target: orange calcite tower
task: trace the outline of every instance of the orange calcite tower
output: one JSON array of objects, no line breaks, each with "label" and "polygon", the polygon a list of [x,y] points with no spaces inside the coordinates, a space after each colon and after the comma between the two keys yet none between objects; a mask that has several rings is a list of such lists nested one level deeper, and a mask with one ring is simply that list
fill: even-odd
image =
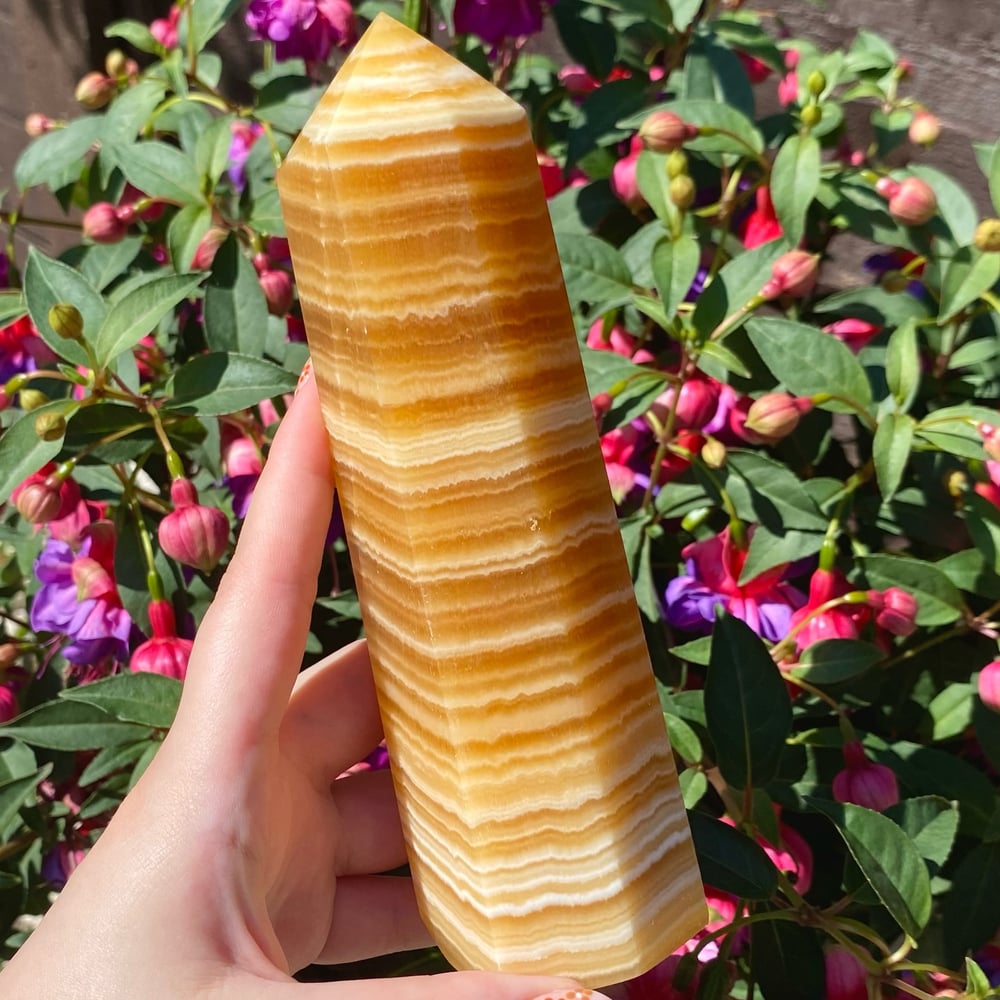
[{"label": "orange calcite tower", "polygon": [[577,344],[525,115],[518,105],[436,47],[384,15],[377,18],[323,97],[279,173],[279,186],[319,392],[336,464],[337,479],[413,873],[424,918],[447,958],[458,967],[563,974],[596,986],[636,975],[657,963],[706,922],[703,893],[594,426]]}]

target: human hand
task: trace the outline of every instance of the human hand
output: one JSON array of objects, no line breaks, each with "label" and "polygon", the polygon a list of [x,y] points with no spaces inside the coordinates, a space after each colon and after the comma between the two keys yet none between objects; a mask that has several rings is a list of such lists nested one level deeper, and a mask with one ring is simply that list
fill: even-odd
[{"label": "human hand", "polygon": [[358,642],[299,674],[332,501],[332,472],[314,384],[306,383],[280,428],[241,535],[236,554],[197,636],[176,721],[157,756],[43,921],[0,976],[0,994],[7,1000],[380,1000],[528,1000],[535,997],[597,997],[566,980],[481,973],[328,984],[299,984],[291,973],[312,962],[336,963],[429,944],[409,879],[377,875],[406,860],[389,772],[369,771],[336,778],[375,747],[382,735],[366,647]]}]

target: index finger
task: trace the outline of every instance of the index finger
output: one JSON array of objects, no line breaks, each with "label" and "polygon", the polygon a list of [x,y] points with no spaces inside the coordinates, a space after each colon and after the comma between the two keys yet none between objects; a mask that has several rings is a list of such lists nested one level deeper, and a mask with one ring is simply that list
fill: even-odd
[{"label": "index finger", "polygon": [[245,749],[277,730],[298,671],[308,632],[325,539],[331,515],[334,484],[332,462],[313,379],[304,384],[280,426],[258,484],[232,560],[197,635],[188,669],[180,713],[192,714],[195,725],[208,726],[223,744]]}]

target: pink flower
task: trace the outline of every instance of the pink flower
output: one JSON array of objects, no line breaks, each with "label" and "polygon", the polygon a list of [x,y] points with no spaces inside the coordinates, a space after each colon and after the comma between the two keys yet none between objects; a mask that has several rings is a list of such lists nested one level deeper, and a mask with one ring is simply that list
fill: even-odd
[{"label": "pink flower", "polygon": [[908,592],[899,588],[891,587],[882,592],[873,590],[868,592],[870,606],[875,612],[875,622],[877,626],[894,635],[906,637],[912,634],[916,627],[915,619],[919,609],[918,601]]},{"label": "pink flower", "polygon": [[176,48],[178,41],[178,25],[181,12],[180,7],[175,4],[170,8],[167,18],[157,18],[150,23],[150,31],[154,38],[166,49]]},{"label": "pink flower", "polygon": [[696,967],[690,981],[680,988],[674,985],[674,979],[684,955],[675,953],[644,974],[628,982],[626,989],[626,1000],[693,1000],[697,995],[701,969]]},{"label": "pink flower", "polygon": [[984,705],[996,712],[1000,712],[1000,660],[995,659],[983,667],[978,676],[978,694]]},{"label": "pink flower", "polygon": [[766,301],[783,295],[795,298],[800,298],[809,295],[818,281],[819,257],[804,250],[791,250],[780,255],[772,266],[770,279],[761,288],[760,294]]},{"label": "pink flower", "polygon": [[833,945],[825,951],[825,972],[826,1000],[868,1000],[869,995],[867,971],[852,951],[841,945]]},{"label": "pink flower", "polygon": [[224,483],[231,490],[234,514],[241,519],[246,516],[253,492],[263,468],[263,464],[260,451],[256,444],[247,436],[239,436],[223,447],[223,462],[225,470]]},{"label": "pink flower", "polygon": [[679,391],[673,386],[658,396],[650,408],[661,423],[665,422],[673,405],[674,397],[678,395],[675,412],[676,426],[682,428],[700,430],[710,421],[715,414],[718,406],[720,392],[719,383],[712,379],[694,377],[686,379],[681,386]]},{"label": "pink flower", "polygon": [[976,428],[977,432],[983,440],[983,444],[984,450],[991,460],[996,462],[1000,462],[1000,427],[984,422],[980,422]]},{"label": "pink flower", "polygon": [[798,99],[798,91],[799,87],[797,74],[795,70],[800,58],[799,51],[790,49],[785,52],[784,58],[785,66],[788,71],[779,82],[777,90],[777,97],[782,106],[787,107],[796,103]]},{"label": "pink flower", "polygon": [[118,209],[109,202],[96,202],[83,214],[82,227],[83,236],[95,243],[106,244],[116,243],[122,240],[128,232],[128,222],[122,219]]},{"label": "pink flower", "polygon": [[294,288],[291,274],[287,270],[267,268],[261,271],[257,277],[264,295],[268,313],[277,317],[281,317],[287,314],[294,302]]},{"label": "pink flower", "polygon": [[639,189],[636,177],[638,158],[643,149],[643,144],[637,133],[631,140],[628,154],[616,162],[613,168],[610,183],[612,191],[631,211],[637,212],[647,204]]},{"label": "pink flower", "polygon": [[167,555],[181,563],[208,573],[218,564],[228,547],[229,537],[229,522],[224,513],[216,508],[199,504],[197,491],[190,481],[182,477],[173,481],[171,485],[171,498],[176,508],[161,521],[158,531],[160,546]]},{"label": "pink flower", "polygon": [[759,84],[768,78],[772,73],[772,68],[755,57],[737,49],[735,53],[744,68],[750,81],[754,85]]},{"label": "pink flower", "polygon": [[603,319],[599,319],[589,328],[586,340],[587,346],[595,350],[606,351],[612,351],[639,364],[655,360],[654,355],[643,348],[637,350],[638,339],[627,331],[621,324],[616,323],[606,330]]},{"label": "pink flower", "polygon": [[0,723],[5,723],[16,717],[19,713],[19,706],[16,685],[10,682],[0,683]]},{"label": "pink flower", "polygon": [[742,226],[741,236],[745,249],[751,249],[781,237],[784,233],[777,218],[769,188],[765,186],[757,187],[755,195],[756,206],[746,218]]},{"label": "pink flower", "polygon": [[153,636],[136,648],[132,655],[129,666],[133,672],[152,672],[182,680],[185,676],[193,644],[192,640],[177,637],[173,605],[168,600],[154,600],[149,603],[148,613]]},{"label": "pink flower", "polygon": [[[505,38],[517,38],[541,32],[544,8],[542,0],[456,0],[454,8],[454,24],[456,33],[476,35],[491,46],[499,46]],[[546,0],[550,3],[555,0]]]},{"label": "pink flower", "polygon": [[806,622],[796,633],[795,639],[798,650],[803,650],[819,640],[838,638],[858,638],[861,625],[868,613],[868,609],[860,606],[839,606],[820,612],[816,610],[826,603],[851,591],[850,585],[839,571],[818,569],[811,576],[808,602],[791,616],[790,630],[796,629],[802,622]]},{"label": "pink flower", "polygon": [[60,480],[52,478],[56,468],[54,463],[50,462],[28,477],[13,490],[11,498],[22,517],[34,524],[48,523],[66,517],[74,511],[81,498],[79,486],[70,476]]},{"label": "pink flower", "polygon": [[683,549],[681,555],[686,560],[685,573],[668,583],[664,597],[667,621],[676,627],[689,631],[707,632],[714,621],[716,608],[720,605],[764,638],[774,641],[782,639],[788,632],[794,611],[803,601],[803,595],[782,580],[788,564],[778,565],[744,583],[738,582],[749,550],[734,543],[728,525],[722,532],[705,541],[693,542]]},{"label": "pink flower", "polygon": [[599,81],[592,77],[582,65],[572,64],[561,67],[558,73],[558,80],[572,97],[583,97],[597,89],[600,85]]},{"label": "pink flower", "polygon": [[872,338],[882,331],[882,327],[860,319],[852,318],[844,318],[822,327],[823,331],[831,334],[844,343],[855,353],[859,352]]},{"label": "pink flower", "polygon": [[860,742],[854,741],[844,745],[843,754],[846,766],[834,778],[832,788],[834,797],[838,802],[851,803],[881,812],[900,801],[896,774],[887,766],[874,762],[868,758]]},{"label": "pink flower", "polygon": [[252,0],[245,16],[246,24],[258,39],[275,42],[275,58],[280,61],[301,58],[308,62],[321,62],[327,59],[334,46],[344,49],[349,48],[357,37],[353,10],[348,0]]}]

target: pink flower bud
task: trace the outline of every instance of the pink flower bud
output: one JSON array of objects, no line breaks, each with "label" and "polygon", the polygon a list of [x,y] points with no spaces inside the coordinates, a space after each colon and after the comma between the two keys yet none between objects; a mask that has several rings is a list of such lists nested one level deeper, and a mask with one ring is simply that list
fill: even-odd
[{"label": "pink flower bud", "polygon": [[649,115],[643,122],[638,133],[647,150],[657,153],[668,153],[679,148],[687,141],[697,136],[698,130],[696,126],[687,123],[676,114],[670,111],[657,111]]},{"label": "pink flower bud", "polygon": [[934,217],[938,209],[937,199],[932,187],[920,178],[910,176],[899,182],[887,177],[881,178],[876,185],[876,189],[882,196],[887,198],[889,213],[899,223],[909,226],[923,225]]},{"label": "pink flower bud", "polygon": [[77,102],[88,109],[95,110],[107,105],[115,93],[117,88],[115,80],[102,73],[95,71],[87,74],[79,81],[73,95]]},{"label": "pink flower bud", "polygon": [[978,694],[984,705],[996,712],[1000,713],[1000,659],[995,659],[983,667],[978,676]]},{"label": "pink flower bud", "polygon": [[228,546],[229,538],[229,521],[221,510],[198,503],[197,491],[190,481],[182,477],[174,480],[171,486],[171,498],[176,508],[161,521],[158,531],[158,539],[161,547],[166,554],[181,563],[208,573],[219,563]]},{"label": "pink flower bud", "polygon": [[919,609],[918,601],[908,592],[896,587],[891,587],[882,592],[869,590],[869,604],[876,613],[875,624],[894,635],[904,637],[911,635],[916,627],[915,617]]},{"label": "pink flower bud", "polygon": [[157,18],[150,23],[150,33],[163,47],[168,49],[176,47],[178,43],[178,24],[181,11],[179,6],[175,4],[171,8],[167,18]]},{"label": "pink flower bud", "polygon": [[866,970],[854,953],[846,947],[834,944],[825,951],[825,970],[826,1000],[868,1000],[869,995]]},{"label": "pink flower bud", "polygon": [[558,161],[553,157],[541,151],[536,151],[536,157],[546,199],[552,198],[566,187],[562,169]]},{"label": "pink flower bud", "polygon": [[799,85],[797,73],[793,70],[784,75],[778,84],[777,91],[777,96],[780,104],[784,107],[788,107],[796,103],[798,96]]},{"label": "pink flower bud", "polygon": [[1000,427],[995,426],[981,421],[977,426],[977,431],[983,439],[984,450],[991,460],[1000,461]]},{"label": "pink flower bud", "polygon": [[766,394],[753,402],[748,411],[744,427],[768,442],[780,440],[795,430],[802,415],[811,411],[813,404],[811,399],[804,397],[796,397],[786,393],[779,392]]},{"label": "pink flower bud", "polygon": [[642,148],[642,143],[637,134],[632,140],[629,153],[623,158],[617,161],[613,167],[610,181],[611,191],[633,212],[639,211],[647,204],[639,189],[636,177],[638,158]]},{"label": "pink flower bud", "polygon": [[152,672],[184,680],[193,644],[192,640],[180,638],[176,635],[175,617],[172,605],[168,600],[152,600],[147,611],[154,636],[136,648],[132,655],[129,667],[134,672]]},{"label": "pink flower bud", "polygon": [[73,479],[68,477],[62,480],[58,480],[52,477],[55,467],[53,463],[47,463],[42,469],[28,477],[12,491],[11,498],[22,517],[29,522],[35,524],[47,523],[67,516],[75,509],[81,498],[79,487]]},{"label": "pink flower bud", "polygon": [[260,475],[263,467],[260,450],[250,437],[240,436],[231,441],[224,449],[223,458],[226,474],[231,477],[250,475]]},{"label": "pink flower bud", "polygon": [[933,145],[940,136],[941,128],[940,121],[935,114],[925,111],[918,111],[912,118],[908,131],[908,136],[911,142],[918,145],[927,146]]},{"label": "pink flower bud", "polygon": [[218,227],[212,227],[203,235],[198,244],[190,264],[190,270],[207,270],[211,268],[216,254],[219,248],[225,241],[228,235],[226,230]]},{"label": "pink flower bud", "polygon": [[823,331],[831,334],[840,340],[856,353],[870,340],[882,331],[882,327],[860,319],[852,318],[844,318],[822,327]]},{"label": "pink flower bud", "polygon": [[818,278],[819,256],[802,250],[791,250],[779,256],[772,266],[771,277],[762,288],[760,293],[763,298],[769,300],[785,295],[795,298],[805,297],[813,290]]},{"label": "pink flower bud", "polygon": [[[699,430],[712,419],[717,410],[720,392],[718,384],[712,380],[700,378],[689,378],[681,385],[676,405],[675,427]],[[665,422],[673,405],[674,397],[678,390],[672,386],[658,397],[650,408],[661,423]]]},{"label": "pink flower bud", "polygon": [[832,789],[834,797],[838,802],[855,804],[880,812],[899,802],[899,792],[895,773],[888,767],[869,760],[860,742],[855,741],[844,745],[843,754],[846,766],[834,777]]},{"label": "pink flower bud", "polygon": [[582,65],[572,64],[561,68],[558,73],[558,80],[570,95],[576,97],[583,97],[597,89],[599,85],[598,81],[593,78]]},{"label": "pink flower bud", "polygon": [[0,685],[0,723],[5,723],[16,717],[19,713],[19,707],[17,695],[17,688],[13,683],[7,682]]},{"label": "pink flower bud", "polygon": [[259,274],[259,280],[267,305],[268,312],[277,317],[283,317],[290,309],[294,299],[292,278],[289,272],[281,269],[266,269]]},{"label": "pink flower bud", "polygon": [[82,221],[82,229],[84,237],[96,243],[105,244],[112,244],[121,241],[128,232],[128,222],[120,217],[118,209],[108,202],[97,202],[85,212]]},{"label": "pink flower bud", "polygon": [[78,601],[106,598],[116,593],[115,583],[111,575],[105,567],[95,559],[88,556],[78,556],[73,561],[71,567],[71,576],[76,586]]},{"label": "pink flower bud", "polygon": [[27,115],[24,125],[25,131],[27,135],[34,138],[42,135],[52,130],[55,126],[54,120],[43,114],[35,112]]}]

